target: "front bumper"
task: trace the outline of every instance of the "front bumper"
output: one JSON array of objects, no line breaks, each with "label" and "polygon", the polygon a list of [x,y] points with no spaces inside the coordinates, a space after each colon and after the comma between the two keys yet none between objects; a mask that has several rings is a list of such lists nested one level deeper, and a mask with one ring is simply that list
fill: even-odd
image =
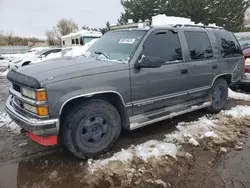
[{"label": "front bumper", "polygon": [[22,128],[28,132],[36,135],[45,137],[46,136],[51,136],[58,135],[59,131],[59,120],[57,119],[46,119],[46,120],[35,118],[28,117],[23,115],[15,110],[12,105],[12,96],[9,96],[6,102],[5,109],[8,114],[15,123],[16,123]]}]

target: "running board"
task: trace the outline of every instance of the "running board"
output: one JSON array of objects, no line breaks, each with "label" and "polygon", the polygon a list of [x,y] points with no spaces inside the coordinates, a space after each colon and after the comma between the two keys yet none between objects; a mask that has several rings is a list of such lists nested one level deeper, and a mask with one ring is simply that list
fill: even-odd
[{"label": "running board", "polygon": [[[132,116],[130,119],[130,130],[133,130],[147,125],[151,124],[168,119],[184,114],[201,109],[211,106],[211,102],[206,102],[199,106],[193,106],[186,109],[174,112],[172,112],[167,115],[156,118],[155,119],[149,118],[146,116],[143,117],[149,119],[141,123],[135,122],[131,122],[132,118],[134,121],[134,119]],[[140,115],[141,118],[144,115]]]}]

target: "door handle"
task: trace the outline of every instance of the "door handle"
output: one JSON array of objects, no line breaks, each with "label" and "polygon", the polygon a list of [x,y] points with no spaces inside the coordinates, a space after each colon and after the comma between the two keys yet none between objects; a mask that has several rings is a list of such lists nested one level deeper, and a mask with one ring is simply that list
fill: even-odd
[{"label": "door handle", "polygon": [[218,67],[217,63],[216,65],[214,65],[213,64],[212,69],[217,69]]},{"label": "door handle", "polygon": [[181,69],[181,74],[188,74],[188,69]]}]

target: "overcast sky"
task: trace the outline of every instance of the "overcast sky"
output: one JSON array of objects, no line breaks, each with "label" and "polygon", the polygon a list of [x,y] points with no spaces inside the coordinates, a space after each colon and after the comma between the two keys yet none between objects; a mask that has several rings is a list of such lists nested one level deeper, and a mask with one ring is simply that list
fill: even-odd
[{"label": "overcast sky", "polygon": [[62,18],[71,19],[77,23],[79,27],[86,25],[93,27],[105,27],[106,21],[110,21],[112,23],[116,23],[118,18],[123,10],[122,6],[120,4],[120,0],[0,0],[0,30],[4,30],[5,33],[12,31],[14,35],[19,36],[32,36],[39,37],[44,36],[45,31],[50,29],[55,26],[58,20]]}]

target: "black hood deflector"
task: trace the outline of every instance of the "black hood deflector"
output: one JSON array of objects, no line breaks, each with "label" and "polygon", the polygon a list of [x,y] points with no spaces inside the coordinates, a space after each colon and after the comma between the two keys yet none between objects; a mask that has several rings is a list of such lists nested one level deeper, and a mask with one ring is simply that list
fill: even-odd
[{"label": "black hood deflector", "polygon": [[38,89],[42,87],[41,86],[38,80],[35,78],[28,76],[16,71],[13,68],[7,75],[7,79],[12,82],[25,86],[32,88]]}]

